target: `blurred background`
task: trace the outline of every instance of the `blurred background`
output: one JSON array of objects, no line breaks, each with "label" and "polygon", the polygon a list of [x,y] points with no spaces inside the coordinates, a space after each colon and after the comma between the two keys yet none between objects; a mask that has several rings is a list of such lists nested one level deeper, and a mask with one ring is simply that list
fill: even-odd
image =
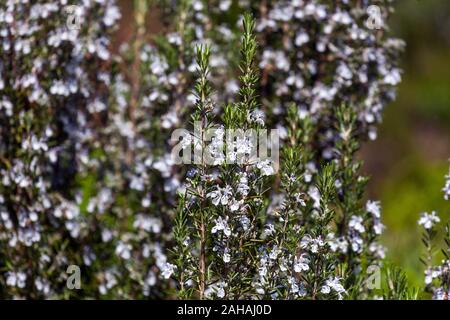
[{"label": "blurred background", "polygon": [[[365,161],[364,172],[371,176],[369,187],[369,197],[381,200],[383,209],[383,220],[387,227],[383,241],[388,249],[387,258],[405,269],[412,285],[424,285],[423,268],[418,258],[423,251],[420,230],[416,224],[421,212],[436,210],[443,222],[450,218],[450,203],[443,199],[444,176],[448,173],[450,152],[450,0],[398,0],[389,23],[392,35],[406,40],[406,48],[401,61],[403,73],[396,100],[385,109],[383,123],[379,128],[379,136],[376,141],[365,144],[361,152],[361,157]],[[443,257],[438,255],[436,259],[440,261]]]},{"label": "blurred background", "polygon": [[[416,223],[421,212],[436,210],[444,222],[450,218],[450,203],[443,199],[444,176],[448,173],[450,152],[450,0],[396,0],[395,12],[390,19],[391,35],[405,40],[407,45],[401,61],[403,73],[396,101],[386,107],[384,114],[384,121],[379,128],[379,136],[376,141],[366,143],[359,154],[365,163],[362,171],[371,177],[367,198],[381,200],[383,209],[383,220],[387,227],[383,240],[388,250],[387,255],[388,259],[404,269],[412,285],[423,286],[423,267],[418,259],[423,252],[420,229]],[[132,33],[132,2],[128,0],[119,0],[123,17],[117,37],[118,43],[128,40]],[[150,30],[156,32],[161,30],[157,12],[151,12],[148,20]],[[436,260],[442,260],[441,256],[437,255]]]}]

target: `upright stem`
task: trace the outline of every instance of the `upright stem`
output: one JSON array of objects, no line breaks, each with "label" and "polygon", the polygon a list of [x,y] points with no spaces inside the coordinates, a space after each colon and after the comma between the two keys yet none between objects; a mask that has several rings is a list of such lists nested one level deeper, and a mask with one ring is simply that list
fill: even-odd
[{"label": "upright stem", "polygon": [[[136,126],[136,110],[138,107],[140,91],[140,67],[141,69],[140,51],[145,39],[145,33],[146,31],[145,22],[147,10],[147,0],[134,0],[134,16],[136,24],[136,33],[133,46],[134,59],[132,68],[131,73],[131,95],[129,111],[129,117],[132,124],[134,130]],[[127,155],[127,162],[131,164],[132,158],[132,151],[133,150],[129,149]]]},{"label": "upright stem", "polygon": [[[200,211],[200,263],[199,269],[200,273],[199,290],[200,299],[204,299],[205,286],[206,278],[205,273],[206,275],[206,237],[204,215],[204,210],[206,194],[205,193],[205,189],[202,185],[202,201]],[[207,119],[205,114],[203,112],[202,118],[201,137],[202,145],[205,140],[205,128]],[[204,160],[204,145],[202,148],[202,153],[201,164],[204,175],[206,172]],[[201,100],[204,101],[205,99],[204,95],[202,94]]]},{"label": "upright stem", "polygon": [[[210,112],[208,104],[209,103],[210,89],[207,78],[209,63],[209,58],[210,54],[209,47],[199,47],[197,50],[197,61],[199,68],[199,78],[197,81],[196,91],[198,100],[197,105],[197,115],[201,121],[201,131],[199,134],[202,147],[201,150],[201,159],[199,168],[201,172],[201,176],[205,176],[207,173],[207,166],[204,155],[205,149],[205,132],[208,127],[208,113]],[[206,284],[206,270],[207,260],[206,248],[207,240],[206,235],[208,223],[208,218],[205,214],[206,198],[206,182],[202,180],[200,187],[200,194],[201,200],[200,204],[198,221],[196,222],[199,235],[200,254],[199,259],[199,277],[198,275],[199,298],[204,299]]]},{"label": "upright stem", "polygon": [[202,220],[200,228],[200,238],[201,236],[200,243],[200,276],[199,291],[200,299],[204,299],[205,286],[206,278],[206,251],[205,230],[205,225],[203,219],[203,211],[202,214]]}]

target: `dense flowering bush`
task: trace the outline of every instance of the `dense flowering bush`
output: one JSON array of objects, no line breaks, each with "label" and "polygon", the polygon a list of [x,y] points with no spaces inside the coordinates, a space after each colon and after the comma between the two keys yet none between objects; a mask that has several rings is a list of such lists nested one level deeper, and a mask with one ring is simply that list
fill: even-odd
[{"label": "dense flowering bush", "polygon": [[[114,0],[52,1],[3,0],[0,5],[0,119],[0,298],[136,298],[317,299],[416,298],[416,291],[408,287],[402,272],[384,262],[385,250],[378,240],[383,231],[380,203],[363,197],[368,178],[361,175],[355,154],[366,138],[375,139],[384,106],[395,98],[395,88],[402,76],[397,64],[403,42],[386,36],[390,1],[244,1],[157,1],[164,32],[149,39],[146,28],[147,11],[156,7],[144,0],[134,0],[135,31],[132,40],[113,53],[110,44],[121,14]],[[447,298],[449,291],[448,250],[443,265],[433,268],[431,258],[435,224],[439,219],[434,213],[424,214],[419,222],[425,228],[424,239],[427,247],[425,287],[437,298]],[[251,151],[257,146],[246,136],[224,139],[230,130],[261,132],[277,128],[280,140],[280,161],[273,147],[270,160],[252,159]],[[194,133],[182,141],[182,152],[195,151],[190,165],[179,165],[172,151],[181,142],[172,135],[177,128],[194,129]],[[71,286],[73,275],[71,270],[80,271],[80,286]],[[368,5],[376,4],[380,14],[373,22]],[[449,200],[449,176],[443,190]],[[216,138],[207,139],[209,129],[215,130]],[[376,278],[383,273],[386,284]]]},{"label": "dense flowering bush", "polygon": [[90,154],[98,142],[96,127],[103,125],[109,92],[110,76],[109,66],[111,58],[109,36],[120,15],[113,1],[85,1],[77,6],[81,29],[67,29],[66,16],[61,15],[67,6],[67,1],[18,1],[6,0],[0,4],[0,25],[1,43],[0,52],[3,58],[0,64],[0,94],[1,98],[0,127],[1,136],[0,151],[2,184],[0,188],[1,234],[1,267],[3,276],[1,290],[3,297],[41,297],[64,296],[65,273],[60,273],[70,262],[89,265],[93,254],[90,241],[81,241],[92,226],[90,217],[83,216],[82,190],[75,183],[76,172],[96,171],[99,164]]}]

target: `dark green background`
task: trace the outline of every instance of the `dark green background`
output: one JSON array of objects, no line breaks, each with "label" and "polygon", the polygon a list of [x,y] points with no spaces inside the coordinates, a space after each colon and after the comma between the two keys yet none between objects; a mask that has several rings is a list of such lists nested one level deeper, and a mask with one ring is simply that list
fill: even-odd
[{"label": "dark green background", "polygon": [[[406,270],[411,283],[415,285],[423,285],[423,268],[418,259],[423,251],[420,238],[420,229],[417,224],[420,212],[436,210],[444,222],[450,217],[450,202],[443,199],[444,175],[448,172],[450,153],[450,0],[399,0],[395,6],[396,10],[389,22],[393,35],[405,40],[407,45],[402,58],[403,77],[398,92],[397,100],[386,108],[383,123],[379,129],[379,137],[377,141],[366,144],[360,155],[365,161],[364,171],[371,175],[369,195],[382,201],[384,222],[387,226],[383,240],[388,249],[387,255],[389,259]],[[439,261],[443,258],[438,255],[435,259]]]}]

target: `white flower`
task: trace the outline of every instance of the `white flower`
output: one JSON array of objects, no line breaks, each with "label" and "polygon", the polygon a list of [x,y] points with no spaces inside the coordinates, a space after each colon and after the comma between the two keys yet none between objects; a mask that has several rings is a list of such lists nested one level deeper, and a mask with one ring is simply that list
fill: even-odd
[{"label": "white flower", "polygon": [[221,287],[217,290],[217,294],[216,292],[218,298],[223,298],[225,295],[225,291],[223,287]]},{"label": "white flower", "polygon": [[430,229],[435,225],[433,224],[438,223],[440,222],[440,218],[437,215],[435,211],[432,211],[430,215],[426,212],[422,213],[420,218],[418,222],[418,224],[423,226],[426,229]]},{"label": "white flower", "polygon": [[440,288],[435,289],[433,293],[433,300],[448,300],[448,298],[450,295],[450,289],[447,293],[443,287],[438,287]]},{"label": "white flower", "polygon": [[236,190],[238,194],[240,194],[245,197],[246,196],[247,196],[250,190],[250,188],[248,185],[248,180],[247,175],[246,173],[242,173],[239,179],[239,182]]},{"label": "white flower", "polygon": [[156,275],[153,271],[149,271],[146,278],[145,279],[144,286],[148,287],[152,287],[157,283],[157,279]]},{"label": "white flower", "polygon": [[345,292],[345,291],[344,287],[339,283],[340,279],[337,277],[333,277],[335,278],[330,277],[321,288],[321,292],[324,294],[328,294],[333,290],[340,295],[338,296],[341,297],[341,294]]},{"label": "white flower", "polygon": [[[178,125],[179,120],[175,110],[172,110],[162,116],[161,121],[161,126],[165,129],[169,129],[174,127]],[[191,141],[182,137],[184,138],[182,139],[187,141],[183,141],[183,148],[190,146]]]},{"label": "white flower", "polygon": [[102,112],[103,111],[107,109],[107,108],[106,104],[101,101],[102,100],[96,99],[94,101],[90,103],[87,107],[89,111],[89,112],[94,113]]},{"label": "white flower", "polygon": [[329,234],[327,237],[327,242],[333,252],[337,252],[338,251],[342,253],[346,253],[348,249],[348,244],[347,240],[343,237],[341,237],[335,238],[334,234]]},{"label": "white flower", "polygon": [[366,204],[366,211],[372,214],[374,217],[379,218],[380,218],[381,209],[379,201],[374,201],[368,200]]},{"label": "white flower", "polygon": [[236,140],[230,143],[229,142],[229,147],[227,150],[227,157],[230,162],[235,162],[242,163],[245,158],[243,157],[246,156],[252,155],[253,148],[254,146],[251,138],[250,137],[242,136],[236,136]]},{"label": "white flower", "polygon": [[231,258],[230,254],[227,252],[226,251],[223,255],[223,259],[224,263],[229,263]]},{"label": "white flower", "polygon": [[13,104],[5,97],[4,96],[2,100],[0,100],[0,110],[5,109],[7,116],[12,116],[13,112]]},{"label": "white flower", "polygon": [[234,212],[238,210],[239,210],[240,207],[243,202],[242,200],[240,201],[238,201],[234,199],[233,200],[230,206],[230,211]]},{"label": "white flower", "polygon": [[289,283],[291,287],[290,292],[299,296],[302,297],[306,296],[307,292],[305,287],[302,283],[298,283],[294,277],[290,277],[288,280],[288,284]]},{"label": "white flower", "polygon": [[329,294],[331,292],[331,288],[329,286],[325,285],[323,287],[322,285],[321,292],[321,293],[325,294]]},{"label": "white flower", "polygon": [[383,80],[384,82],[385,83],[394,86],[401,82],[401,74],[399,69],[393,69],[385,75]]},{"label": "white flower", "polygon": [[303,271],[307,271],[310,269],[308,264],[309,262],[309,260],[303,253],[299,258],[295,257],[294,264],[294,271],[298,273],[302,272]]},{"label": "white flower", "polygon": [[254,109],[249,115],[249,119],[250,121],[262,126],[264,126],[265,122],[265,113],[258,109]]},{"label": "white flower", "polygon": [[105,272],[104,276],[106,283],[101,284],[99,287],[99,289],[100,293],[104,295],[105,294],[109,291],[108,290],[115,286],[118,282],[117,283],[116,274],[117,272],[114,270],[109,270]]},{"label": "white flower", "polygon": [[280,253],[280,249],[275,245],[269,255],[269,258],[272,260],[276,260],[278,257]]},{"label": "white flower", "polygon": [[298,32],[295,39],[295,45],[299,47],[303,45],[303,44],[308,42],[310,38],[309,37],[308,33],[307,33],[303,30],[302,30]]},{"label": "white flower", "polygon": [[450,198],[450,171],[449,169],[449,174],[445,175],[446,181],[444,188],[442,190],[444,193],[444,198],[445,200],[449,200]]},{"label": "white flower", "polygon": [[385,225],[380,222],[379,220],[375,220],[373,227],[374,233],[377,235],[381,235],[384,229],[385,229]]},{"label": "white flower", "polygon": [[35,280],[35,285],[37,290],[45,294],[48,294],[50,291],[50,285],[48,281],[47,280],[40,277],[37,277]]},{"label": "white flower", "polygon": [[200,1],[196,0],[195,2],[194,0],[192,6],[195,11],[199,11],[203,10],[204,7],[202,1]]},{"label": "white flower", "polygon": [[349,68],[345,63],[341,63],[338,67],[336,71],[337,73],[342,79],[347,80],[351,80],[353,75],[351,70]]},{"label": "white flower", "polygon": [[260,276],[261,277],[265,277],[267,274],[267,259],[264,257],[260,259],[260,264],[258,268],[258,273]]},{"label": "white flower", "polygon": [[21,272],[9,272],[8,271],[7,276],[6,284],[9,286],[21,288],[24,288],[26,283],[26,279],[27,277],[25,273]]},{"label": "white flower", "polygon": [[437,278],[441,275],[441,271],[436,269],[430,268],[426,270],[425,271],[425,284],[428,285],[432,283],[433,279]]},{"label": "white flower", "polygon": [[305,249],[309,249],[312,253],[317,253],[319,250],[319,248],[323,247],[325,244],[323,240],[319,237],[317,238],[313,238],[309,235],[305,235],[302,239],[300,244],[301,248]]},{"label": "white flower", "polygon": [[313,206],[316,208],[319,208],[320,206],[321,196],[319,191],[318,188],[314,186],[310,186],[309,191],[308,189],[308,194],[312,199],[314,202]]},{"label": "white flower", "polygon": [[172,174],[171,175],[172,166],[174,165],[174,161],[171,156],[172,155],[165,155],[165,156],[156,160],[152,165],[153,168],[161,172],[161,175],[165,178],[170,178]]},{"label": "white flower", "polygon": [[221,0],[219,4],[219,9],[222,11],[227,11],[230,7],[232,3],[232,1],[230,0]]},{"label": "white flower", "polygon": [[259,65],[261,68],[265,68],[270,65],[274,65],[277,69],[285,71],[288,71],[290,67],[290,63],[286,56],[285,52],[284,52],[280,50],[275,51],[268,49],[263,52],[261,61]]},{"label": "white flower", "polygon": [[265,226],[264,233],[265,236],[270,236],[274,234],[275,232],[275,228],[273,224],[269,223]]},{"label": "white flower", "polygon": [[260,169],[263,176],[267,176],[275,174],[275,171],[272,165],[272,164],[271,160],[265,160],[257,163],[257,168]]},{"label": "white flower", "polygon": [[247,216],[243,215],[239,217],[239,222],[241,225],[244,231],[248,230],[248,229],[250,225],[250,220]]},{"label": "white flower", "polygon": [[363,233],[365,232],[365,228],[363,224],[363,218],[359,216],[352,216],[348,224],[349,228],[358,231],[359,233]]},{"label": "white flower", "polygon": [[219,204],[223,205],[227,205],[228,203],[232,198],[232,187],[227,185],[226,187],[222,188],[218,185],[215,190],[207,194],[207,198],[211,198],[213,205],[218,206]]},{"label": "white flower", "polygon": [[108,6],[106,10],[105,15],[103,19],[104,24],[109,27],[113,25],[117,20],[121,18],[121,15],[119,10],[117,6]]},{"label": "white flower", "polygon": [[133,224],[133,227],[157,234],[160,233],[163,225],[161,220],[158,218],[153,217],[144,215],[142,214],[137,214],[135,220]]},{"label": "white flower", "polygon": [[168,263],[166,263],[163,267],[161,273],[164,279],[169,279],[175,271],[176,267],[177,268],[175,265]]},{"label": "white flower", "polygon": [[113,238],[113,234],[111,230],[107,229],[103,229],[101,234],[102,240],[103,242],[107,242],[111,240]]},{"label": "white flower", "polygon": [[306,194],[301,193],[297,193],[296,192],[295,197],[296,200],[299,205],[305,207],[306,205],[306,201],[305,203],[304,196]]},{"label": "white flower", "polygon": [[225,89],[228,94],[234,94],[239,91],[239,85],[237,81],[233,79],[229,81],[225,84]]},{"label": "white flower", "polygon": [[384,259],[386,254],[385,253],[386,250],[385,247],[379,244],[375,243],[371,243],[369,247],[369,251],[374,254],[377,258],[382,259]]},{"label": "white flower", "polygon": [[353,20],[350,15],[346,12],[341,11],[337,11],[337,12],[333,14],[332,19],[335,22],[343,24],[351,24],[352,20]]},{"label": "white flower", "polygon": [[223,217],[218,217],[215,221],[215,225],[212,229],[210,233],[215,234],[217,231],[222,230],[226,236],[230,236],[231,234],[231,230],[228,225],[228,217],[226,217],[226,219],[221,218]]},{"label": "white flower", "polygon": [[115,251],[117,255],[126,260],[130,259],[131,258],[131,254],[132,246],[129,244],[119,241],[116,247],[116,249]]},{"label": "white flower", "polygon": [[210,285],[205,291],[205,296],[208,298],[212,298],[214,293],[216,294],[217,298],[221,298],[220,299],[225,297],[225,289],[227,286],[228,285],[224,282],[222,281],[215,284]]},{"label": "white flower", "polygon": [[351,237],[350,238],[350,243],[351,247],[354,252],[361,253],[363,248],[363,245],[364,243],[362,238],[358,236],[353,236]]}]

